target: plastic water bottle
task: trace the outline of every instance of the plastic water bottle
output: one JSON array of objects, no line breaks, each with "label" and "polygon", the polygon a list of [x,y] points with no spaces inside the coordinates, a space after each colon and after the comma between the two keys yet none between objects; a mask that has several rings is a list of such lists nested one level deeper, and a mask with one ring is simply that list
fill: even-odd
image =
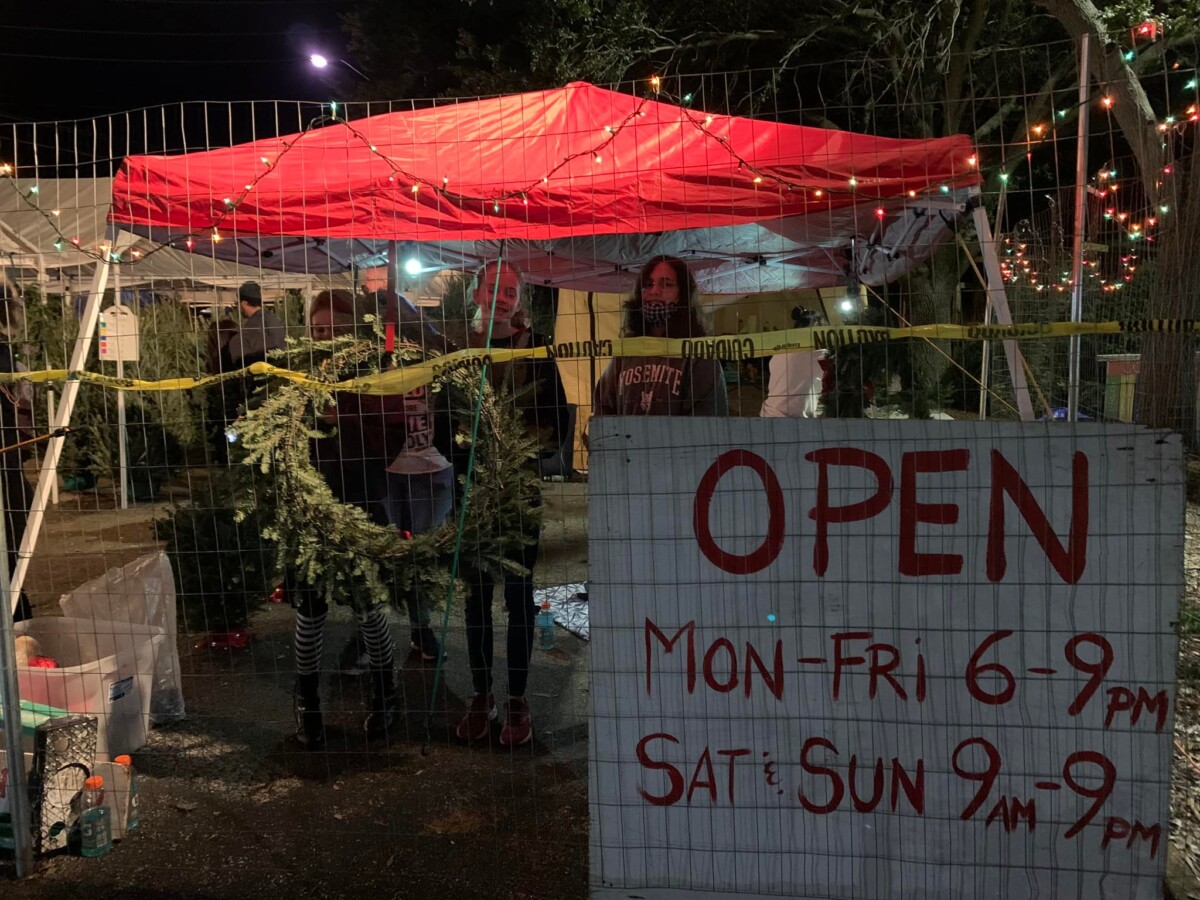
[{"label": "plastic water bottle", "polygon": [[139,789],[138,780],[129,755],[122,754],[114,758],[115,763],[124,767],[127,775],[127,795],[125,815],[125,831],[129,831],[138,827],[139,821],[138,813],[139,805]]},{"label": "plastic water bottle", "polygon": [[111,813],[106,803],[103,776],[91,776],[85,780],[82,811],[80,817],[81,855],[85,857],[97,857],[108,853],[112,848],[111,825]]},{"label": "plastic water bottle", "polygon": [[549,601],[543,601],[537,615],[535,624],[538,637],[538,647],[543,650],[552,650],[555,646],[555,622]]}]

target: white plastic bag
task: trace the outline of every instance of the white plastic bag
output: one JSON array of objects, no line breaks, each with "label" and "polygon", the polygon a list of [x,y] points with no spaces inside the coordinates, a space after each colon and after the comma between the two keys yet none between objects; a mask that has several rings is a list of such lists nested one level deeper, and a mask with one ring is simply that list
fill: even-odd
[{"label": "white plastic bag", "polygon": [[160,551],[143,556],[124,566],[111,569],[60,598],[60,605],[66,617],[149,625],[164,629],[165,640],[156,660],[150,706],[151,722],[156,725],[179,720],[185,717],[177,642],[175,581],[169,560],[165,552]]}]

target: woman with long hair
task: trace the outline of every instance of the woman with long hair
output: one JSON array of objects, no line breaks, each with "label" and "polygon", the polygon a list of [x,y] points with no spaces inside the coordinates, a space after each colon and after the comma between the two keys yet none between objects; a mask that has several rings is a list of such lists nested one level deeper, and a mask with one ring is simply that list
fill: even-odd
[{"label": "woman with long hair", "polygon": [[[534,636],[533,567],[538,555],[540,524],[532,521],[523,530],[527,541],[513,560],[523,572],[505,571],[502,584],[508,618],[506,638],[508,699],[505,703],[500,740],[501,746],[516,747],[530,743],[533,733],[526,693]],[[488,366],[491,385],[514,403],[530,435],[538,440],[544,456],[556,452],[567,430],[568,410],[562,383],[553,359],[523,359]],[[464,609],[469,662],[475,693],[456,731],[460,739],[476,742],[487,737],[498,714],[493,691],[493,634],[492,601],[495,581],[482,565],[468,564],[463,574],[468,586]],[[523,301],[521,272],[505,261],[491,261],[476,274],[471,295],[477,307],[472,326],[471,343],[473,347],[522,349],[544,345],[545,340],[530,331]]]},{"label": "woman with long hair", "polygon": [[[727,416],[728,404],[723,370],[719,361],[664,357],[639,356],[614,358],[596,384],[592,415],[640,415]],[[623,337],[662,337],[680,339],[705,337],[707,333],[699,317],[697,308],[698,290],[695,279],[683,261],[672,256],[655,256],[643,266],[632,296],[624,305]]]}]

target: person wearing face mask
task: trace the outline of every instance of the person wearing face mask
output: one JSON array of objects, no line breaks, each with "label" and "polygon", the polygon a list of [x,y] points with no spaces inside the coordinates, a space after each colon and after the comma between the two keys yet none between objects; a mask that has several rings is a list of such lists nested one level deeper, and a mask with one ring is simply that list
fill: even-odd
[{"label": "person wearing face mask", "polygon": [[[614,358],[596,384],[593,402],[593,416],[624,415],[723,416],[728,415],[728,403],[723,370],[719,361],[640,356]],[[698,290],[694,278],[683,261],[669,256],[656,256],[642,268],[633,296],[624,305],[623,337],[662,337],[680,339],[704,337],[706,333],[696,310]]]},{"label": "person wearing face mask", "polygon": [[[499,743],[507,748],[529,744],[533,735],[529,705],[525,697],[534,638],[534,625],[537,611],[533,599],[533,567],[538,555],[540,524],[531,522],[525,536],[528,541],[513,559],[526,573],[505,572],[502,587],[508,617],[506,642],[508,699],[505,704]],[[568,411],[565,393],[554,361],[547,358],[488,364],[488,378],[503,400],[514,402],[530,436],[538,439],[542,455],[553,455],[567,432]],[[475,694],[456,730],[458,738],[471,742],[486,739],[498,714],[493,693],[493,645],[492,600],[495,583],[491,574],[478,565],[472,565],[468,555],[463,574],[468,587],[464,608],[468,654]],[[487,348],[534,348],[547,342],[531,332],[523,306],[521,273],[508,262],[488,262],[477,275],[471,295],[478,309],[472,323],[471,346]]]},{"label": "person wearing face mask", "polygon": [[[770,359],[768,395],[762,405],[760,415],[764,417],[795,417],[816,418],[819,413],[818,403],[822,392],[823,371],[821,364],[828,352],[821,349],[809,351],[797,351],[776,354]],[[814,314],[798,305],[792,311],[793,327],[798,329],[812,327],[815,320]]]}]

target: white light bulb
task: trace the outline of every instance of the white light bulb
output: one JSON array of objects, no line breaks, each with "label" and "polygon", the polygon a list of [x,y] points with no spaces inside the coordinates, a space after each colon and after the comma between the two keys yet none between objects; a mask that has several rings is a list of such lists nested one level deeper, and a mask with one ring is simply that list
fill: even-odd
[{"label": "white light bulb", "polygon": [[328,63],[328,59],[324,56],[320,54],[312,54],[310,57],[310,61],[313,66],[319,69],[327,67]]},{"label": "white light bulb", "polygon": [[420,274],[422,270],[422,266],[420,260],[417,258],[410,258],[404,262],[404,269],[407,274],[411,276],[415,276]]},{"label": "white light bulb", "polygon": [[842,312],[848,313],[852,311],[854,307],[853,303],[850,299],[846,299],[842,301],[840,308]]}]

